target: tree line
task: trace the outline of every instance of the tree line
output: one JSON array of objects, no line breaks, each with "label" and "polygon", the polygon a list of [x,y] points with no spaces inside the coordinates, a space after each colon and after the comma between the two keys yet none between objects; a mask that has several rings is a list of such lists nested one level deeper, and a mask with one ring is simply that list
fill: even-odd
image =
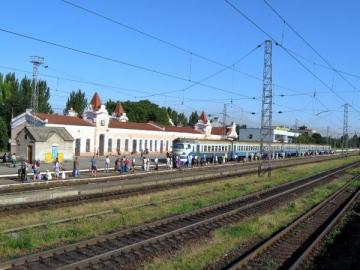
[{"label": "tree line", "polygon": [[[24,112],[28,107],[30,109],[33,90],[33,80],[25,76],[19,80],[14,73],[9,73],[5,75],[0,73],[0,149],[8,149],[8,140],[10,136],[11,129],[10,124],[12,118]],[[191,112],[188,119],[184,113],[180,113],[170,107],[162,107],[147,100],[134,101],[117,101],[109,99],[105,104],[110,115],[113,112],[118,102],[120,102],[127,114],[129,121],[136,122],[146,122],[151,121],[168,126],[170,117],[176,126],[194,126],[200,118],[200,114],[196,111]],[[82,117],[84,111],[89,104],[84,91],[78,89],[70,92],[65,105],[64,114],[71,108],[78,114],[78,117]],[[295,143],[302,143],[329,144],[337,148],[341,148],[345,138],[329,138],[323,137],[318,133],[311,134],[303,133],[296,139]],[[39,96],[38,97],[38,112],[53,113],[52,107],[49,102],[50,96],[50,89],[45,81],[41,79],[38,83]],[[359,147],[360,139],[356,134],[347,140],[349,147]],[[237,131],[239,131],[240,126],[237,126]]]},{"label": "tree line", "polygon": [[[25,76],[21,80],[17,79],[14,73],[9,73],[5,75],[0,73],[0,149],[8,149],[8,142],[11,130],[10,123],[12,118],[24,112],[28,108],[30,108],[33,91],[33,80]],[[38,84],[39,93],[38,98],[38,112],[52,113],[53,111],[49,102],[50,96],[50,90],[47,85],[46,81],[40,80]]]}]

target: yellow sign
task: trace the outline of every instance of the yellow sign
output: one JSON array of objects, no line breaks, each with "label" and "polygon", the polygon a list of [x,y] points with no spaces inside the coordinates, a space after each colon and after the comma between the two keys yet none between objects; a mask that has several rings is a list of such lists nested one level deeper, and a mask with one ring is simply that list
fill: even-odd
[{"label": "yellow sign", "polygon": [[45,162],[47,163],[51,163],[52,161],[52,153],[45,153]]},{"label": "yellow sign", "polygon": [[[45,153],[45,163],[50,163],[56,160],[55,159],[54,157],[53,159],[52,153]],[[59,162],[63,162],[64,158],[64,153],[58,153],[58,158]]]}]

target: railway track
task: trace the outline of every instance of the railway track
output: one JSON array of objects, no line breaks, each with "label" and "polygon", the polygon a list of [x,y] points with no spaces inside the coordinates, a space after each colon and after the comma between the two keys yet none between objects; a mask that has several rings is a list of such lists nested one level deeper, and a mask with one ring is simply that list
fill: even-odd
[{"label": "railway track", "polygon": [[63,247],[23,257],[0,264],[0,269],[110,269],[131,268],[144,259],[165,251],[177,248],[187,241],[205,235],[215,229],[240,220],[246,216],[256,215],[270,210],[299,195],[304,193],[341,175],[345,170],[358,166],[358,161],[314,176],[284,184],[276,187],[241,198],[192,212],[187,214],[179,215],[135,227]]},{"label": "railway track", "polygon": [[350,183],[331,196],[272,237],[267,241],[242,258],[241,258],[224,268],[233,270],[238,269],[304,269],[307,264],[315,255],[320,248],[326,235],[335,227],[346,212],[360,196],[360,187],[351,193],[348,189]]},{"label": "railway track", "polygon": [[[77,195],[58,198],[54,198],[49,200],[43,200],[19,203],[0,205],[0,213],[5,214],[10,213],[12,214],[40,210],[44,210],[62,207],[77,205],[80,203],[84,203],[109,200],[141,194],[144,194],[179,187],[192,185],[212,181],[217,181],[229,177],[240,176],[258,172],[257,162],[250,167],[236,166],[229,168],[225,171],[219,170],[219,168],[215,171],[209,170],[205,172],[203,171],[195,175],[180,175],[169,180],[160,180],[150,183],[145,183],[136,187],[127,188],[120,185],[115,189],[108,191],[84,194],[80,193]],[[304,160],[297,160],[294,162],[287,161],[282,163],[277,163],[273,168],[275,169],[316,162],[324,161],[329,159],[316,159]],[[18,197],[22,197],[20,192]]]},{"label": "railway track", "polygon": [[[258,168],[258,162],[249,162],[247,163],[228,163],[224,165],[206,166],[202,167],[186,168],[153,172],[139,172],[134,174],[130,173],[121,175],[110,175],[97,177],[81,178],[75,178],[63,180],[57,180],[44,182],[42,181],[38,181],[26,183],[4,185],[0,185],[0,194],[35,190],[56,188],[61,187],[75,186],[96,183],[103,183],[121,181],[133,179],[142,179],[151,181],[161,179],[168,179],[169,177],[176,178],[190,176],[196,174],[201,174],[205,172],[216,172],[220,170],[230,170],[234,168]],[[296,164],[304,164],[342,158],[342,156],[338,155],[323,156],[312,156],[280,160],[273,160],[274,164],[283,165]]]}]

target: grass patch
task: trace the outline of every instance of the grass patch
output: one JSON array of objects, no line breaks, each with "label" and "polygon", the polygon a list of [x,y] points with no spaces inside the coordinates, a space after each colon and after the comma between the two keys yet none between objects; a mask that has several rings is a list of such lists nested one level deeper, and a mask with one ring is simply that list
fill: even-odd
[{"label": "grass patch", "polygon": [[[248,243],[254,243],[266,238],[279,229],[292,221],[312,207],[322,201],[333,192],[340,188],[350,178],[347,176],[337,180],[322,187],[314,189],[312,192],[283,206],[278,209],[263,215],[256,217],[249,218],[240,222],[214,231],[211,235],[211,239],[199,240],[194,244],[187,246],[175,254],[175,256],[164,256],[156,258],[151,262],[145,264],[140,268],[147,269],[201,269],[207,266],[214,264],[227,254],[238,247],[244,246]],[[267,265],[264,265],[262,269],[273,269],[276,262],[269,259]],[[356,181],[352,186],[360,186],[360,182]]]},{"label": "grass patch", "polygon": [[[36,212],[31,214],[27,213],[0,218],[0,229],[4,229],[50,221],[63,218],[95,212],[113,209],[115,213],[104,216],[100,216],[89,219],[82,219],[65,224],[49,225],[47,229],[32,229],[20,232],[16,234],[0,235],[0,256],[5,259],[31,253],[41,249],[59,246],[65,243],[71,243],[83,239],[92,237],[125,227],[133,226],[140,223],[161,218],[172,215],[184,213],[245,195],[252,192],[311,175],[327,169],[360,159],[359,157],[352,157],[345,160],[334,160],[321,163],[310,164],[275,170],[271,178],[258,178],[253,175],[228,179],[222,181],[180,188],[132,197],[104,202],[90,203],[77,206]],[[156,204],[147,207],[131,208],[125,208],[131,206],[145,204],[151,202]],[[160,202],[178,196],[185,196],[177,201]],[[292,214],[294,205],[287,210]],[[248,228],[250,234],[252,228]]]}]

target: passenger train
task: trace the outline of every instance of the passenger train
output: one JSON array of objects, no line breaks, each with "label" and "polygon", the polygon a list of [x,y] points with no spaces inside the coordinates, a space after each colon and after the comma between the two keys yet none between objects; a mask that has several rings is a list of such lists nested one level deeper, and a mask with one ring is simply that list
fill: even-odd
[{"label": "passenger train", "polygon": [[[179,156],[182,162],[186,162],[189,156],[197,156],[201,159],[209,160],[216,157],[223,158],[225,155],[227,159],[252,159],[256,157],[260,157],[260,142],[248,142],[236,140],[218,140],[196,139],[187,139],[179,138],[173,141],[173,156]],[[332,153],[331,146],[326,145],[304,144],[280,143],[271,143],[272,158],[278,157],[301,156],[307,155],[326,154]],[[268,143],[264,143],[264,151],[267,151]]]}]

